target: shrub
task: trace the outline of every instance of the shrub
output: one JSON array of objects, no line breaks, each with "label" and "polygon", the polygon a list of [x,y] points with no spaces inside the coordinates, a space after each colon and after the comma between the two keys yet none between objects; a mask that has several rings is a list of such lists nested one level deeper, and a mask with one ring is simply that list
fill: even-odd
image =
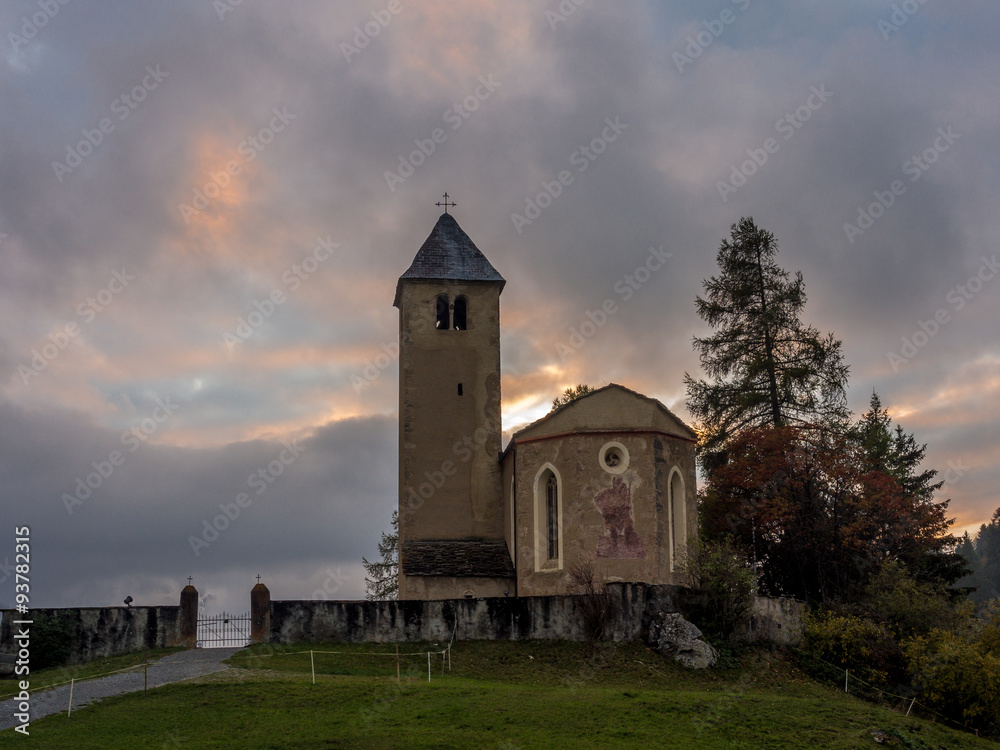
[{"label": "shrub", "polygon": [[902,650],[889,629],[883,625],[851,614],[840,614],[827,611],[807,615],[804,625],[805,647],[814,655],[843,669],[848,669],[865,681],[877,686],[889,686],[905,678],[905,663]]},{"label": "shrub", "polygon": [[69,662],[72,655],[77,633],[76,624],[72,617],[65,613],[54,615],[43,612],[32,612],[30,669],[34,671],[51,667],[61,666]]},{"label": "shrub", "polygon": [[865,588],[859,604],[860,611],[874,621],[884,624],[899,640],[929,633],[933,628],[955,630],[971,625],[973,618],[973,606],[965,599],[955,601],[943,586],[916,581],[901,563],[891,560],[882,563]]},{"label": "shrub", "polygon": [[688,578],[694,590],[684,596],[684,608],[692,620],[706,633],[724,639],[731,638],[748,625],[753,608],[755,583],[753,571],[742,554],[728,538],[717,542],[707,542],[700,540],[690,540],[686,555],[679,565],[679,572]]},{"label": "shrub", "polygon": [[571,586],[578,596],[575,602],[581,614],[590,640],[595,641],[608,637],[607,629],[617,610],[615,601],[607,589],[606,582],[598,576],[593,558],[584,557],[571,565],[568,571]]},{"label": "shrub", "polygon": [[920,702],[954,720],[990,734],[1000,733],[1000,658],[986,649],[982,641],[972,639],[947,631],[935,629],[926,636],[915,637],[907,641],[904,648]]}]

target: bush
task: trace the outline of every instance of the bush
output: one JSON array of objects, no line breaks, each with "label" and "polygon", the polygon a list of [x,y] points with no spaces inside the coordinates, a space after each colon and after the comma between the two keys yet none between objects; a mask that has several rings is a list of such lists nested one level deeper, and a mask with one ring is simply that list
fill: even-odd
[{"label": "bush", "polygon": [[979,634],[979,640],[982,647],[985,651],[1000,658],[1000,599],[993,599],[987,603],[981,615],[981,622]]},{"label": "bush", "polygon": [[602,640],[609,635],[607,631],[610,622],[617,613],[616,602],[608,591],[605,581],[598,576],[593,558],[584,557],[569,567],[568,572],[571,586],[578,595],[575,601],[585,625],[588,637],[592,641]]},{"label": "bush", "polygon": [[883,563],[871,578],[864,590],[860,603],[860,611],[870,619],[883,624],[900,640],[929,633],[933,628],[955,630],[971,625],[974,608],[968,600],[955,601],[943,586],[916,581],[899,561],[890,560]]},{"label": "bush", "polygon": [[951,632],[935,629],[928,635],[909,639],[905,645],[905,652],[918,694],[918,700],[932,709],[970,727],[994,735],[1000,731],[1000,657],[988,651],[982,641],[961,636]]},{"label": "bush", "polygon": [[901,648],[888,628],[881,624],[853,615],[825,611],[806,616],[804,624],[805,647],[814,655],[843,669],[848,669],[864,681],[880,687],[893,685],[906,679],[905,660]]},{"label": "bush", "polygon": [[707,634],[724,639],[732,638],[735,634],[748,626],[753,608],[755,584],[754,573],[743,555],[729,539],[716,542],[693,540],[689,543],[686,556],[679,565],[679,572],[688,578],[694,590],[684,596],[683,606],[692,621]]},{"label": "bush", "polygon": [[51,667],[57,667],[68,663],[72,655],[77,633],[76,622],[66,612],[55,616],[42,612],[32,612],[30,670],[35,671]]}]

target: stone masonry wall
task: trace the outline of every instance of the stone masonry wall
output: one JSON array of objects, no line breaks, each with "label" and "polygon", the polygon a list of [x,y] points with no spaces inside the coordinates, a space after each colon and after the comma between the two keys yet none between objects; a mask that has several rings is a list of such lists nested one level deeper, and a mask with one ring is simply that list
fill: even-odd
[{"label": "stone masonry wall", "polygon": [[[513,597],[427,601],[272,601],[269,642],[284,644],[303,641],[322,642],[393,642],[450,640],[453,633],[458,640],[509,640],[544,639],[580,641],[587,639],[575,596]],[[675,611],[680,587],[617,582],[608,587],[616,604],[617,613],[610,625],[610,638],[618,642],[640,638],[657,611]],[[795,644],[799,637],[803,604],[787,600],[759,599],[749,637]]]},{"label": "stone masonry wall", "polygon": [[13,621],[29,619],[37,623],[43,618],[62,618],[68,622],[72,643],[70,663],[77,663],[97,658],[146,649],[182,645],[180,606],[141,607],[118,607],[96,608],[33,609],[26,615],[19,615],[15,610],[3,610],[0,625],[0,652],[12,654],[14,629]]}]

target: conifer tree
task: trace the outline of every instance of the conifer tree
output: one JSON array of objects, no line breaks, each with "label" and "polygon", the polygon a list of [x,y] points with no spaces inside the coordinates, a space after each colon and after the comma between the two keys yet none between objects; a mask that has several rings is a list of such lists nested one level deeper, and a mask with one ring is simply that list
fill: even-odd
[{"label": "conifer tree", "polygon": [[377,548],[382,560],[370,562],[363,556],[363,565],[366,571],[366,599],[371,600],[393,600],[398,598],[398,510],[394,510],[391,519],[391,532],[383,532]]},{"label": "conifer tree", "polygon": [[[879,472],[892,478],[901,487],[903,500],[915,506],[937,506],[942,516],[948,507],[950,500],[935,502],[934,495],[944,485],[943,481],[934,481],[938,471],[921,468],[926,452],[926,444],[918,444],[912,433],[906,433],[898,423],[893,427],[891,417],[882,405],[878,394],[873,391],[869,404],[869,409],[851,429],[849,435],[856,445],[861,469],[866,473]],[[969,571],[966,558],[952,548],[959,542],[950,535],[942,535],[942,546],[932,550],[923,549],[919,555],[901,558],[917,580],[949,585],[964,577]]]},{"label": "conifer tree", "polygon": [[799,320],[806,298],[801,272],[793,278],[775,262],[778,246],[773,234],[757,227],[752,218],[745,217],[731,227],[731,238],[722,242],[717,258],[720,274],[704,281],[705,296],[696,298],[698,315],[715,330],[711,336],[693,339],[708,380],[698,380],[685,373],[689,409],[702,436],[699,461],[707,474],[725,462],[725,444],[745,428],[792,426],[819,423],[841,423],[848,417],[845,390],[849,367],[842,360],[841,343],[830,334],[824,335]]}]

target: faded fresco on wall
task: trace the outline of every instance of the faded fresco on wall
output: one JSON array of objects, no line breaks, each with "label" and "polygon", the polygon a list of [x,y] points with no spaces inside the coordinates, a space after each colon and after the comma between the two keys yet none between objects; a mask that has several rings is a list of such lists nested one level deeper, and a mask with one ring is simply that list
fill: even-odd
[{"label": "faded fresco on wall", "polygon": [[598,558],[622,559],[644,559],[646,555],[643,543],[634,530],[633,508],[631,496],[631,487],[616,475],[612,481],[612,486],[597,493],[594,498],[594,503],[604,520],[604,534],[598,541],[596,554]]}]

